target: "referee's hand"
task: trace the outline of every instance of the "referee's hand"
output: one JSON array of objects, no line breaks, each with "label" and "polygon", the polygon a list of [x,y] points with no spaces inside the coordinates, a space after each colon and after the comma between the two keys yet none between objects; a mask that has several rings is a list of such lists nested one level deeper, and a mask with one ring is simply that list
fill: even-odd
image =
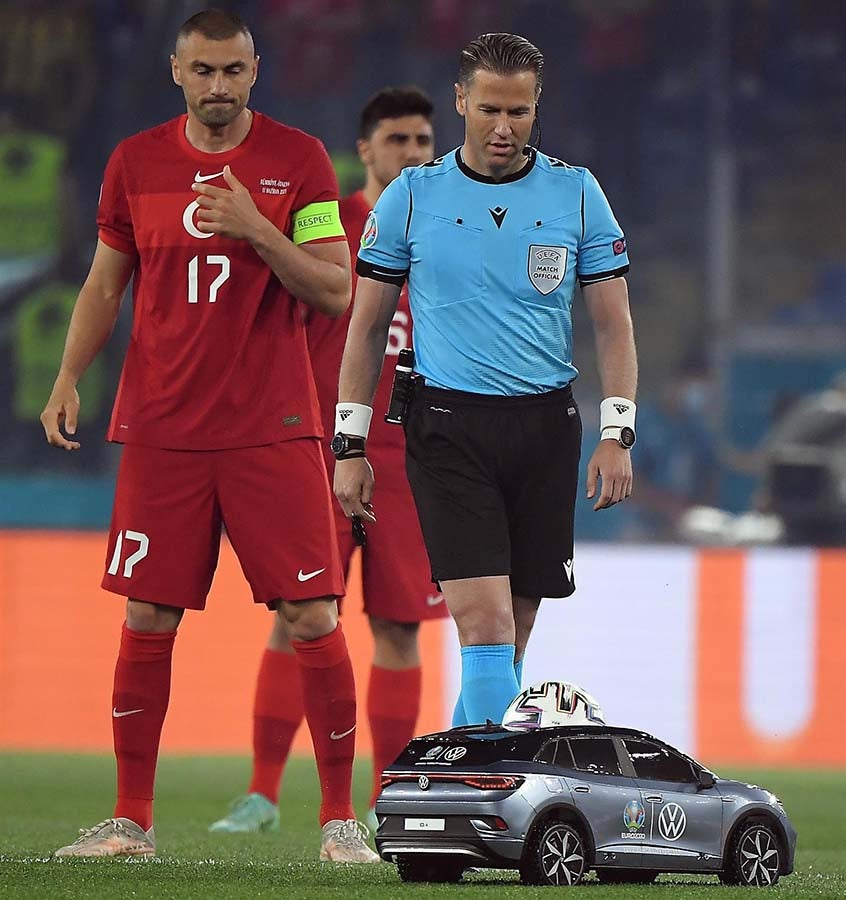
[{"label": "referee's hand", "polygon": [[621,447],[617,441],[608,439],[600,441],[588,465],[587,476],[587,499],[593,499],[597,491],[597,481],[601,482],[600,494],[593,508],[595,511],[608,508],[629,497],[632,491],[633,477],[630,451]]},{"label": "referee's hand", "polygon": [[334,492],[348,518],[356,515],[364,521],[374,523],[376,519],[372,511],[372,500],[375,480],[372,468],[365,457],[344,460],[337,460],[335,464],[334,481]]}]

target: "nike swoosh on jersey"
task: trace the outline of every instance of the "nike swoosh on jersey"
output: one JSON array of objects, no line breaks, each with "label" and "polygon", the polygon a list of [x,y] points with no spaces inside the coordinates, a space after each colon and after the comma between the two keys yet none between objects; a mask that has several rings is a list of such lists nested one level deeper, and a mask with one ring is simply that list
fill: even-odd
[{"label": "nike swoosh on jersey", "polygon": [[116,707],[113,707],[113,714],[112,712],[114,718],[119,718],[139,713],[145,711],[142,709],[135,709],[122,711],[118,711]]},{"label": "nike swoosh on jersey", "polygon": [[330,732],[330,739],[335,741],[340,740],[350,735],[355,729],[357,725],[353,725],[350,729],[339,734],[334,731]]},{"label": "nike swoosh on jersey", "polygon": [[431,607],[440,604],[444,599],[443,594],[437,595],[431,595],[427,596],[427,605]]},{"label": "nike swoosh on jersey", "polygon": [[194,181],[200,183],[214,179],[223,175],[223,171],[207,175],[202,175],[198,169]]},{"label": "nike swoosh on jersey", "polygon": [[317,576],[326,571],[325,567],[314,571],[307,574],[303,573],[302,569],[299,570],[297,578],[299,582],[305,582]]}]

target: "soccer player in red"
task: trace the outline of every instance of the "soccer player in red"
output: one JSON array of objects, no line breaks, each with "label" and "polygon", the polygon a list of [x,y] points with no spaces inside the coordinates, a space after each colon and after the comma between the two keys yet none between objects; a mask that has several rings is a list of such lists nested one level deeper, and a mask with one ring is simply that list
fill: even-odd
[{"label": "soccer player in red", "polygon": [[[419,710],[421,681],[418,635],[420,621],[448,615],[442,597],[431,581],[431,573],[405,471],[404,429],[384,422],[381,415],[374,417],[367,450],[379,463],[381,497],[377,523],[368,526],[363,555],[363,581],[365,606],[374,640],[374,653],[368,689],[367,710],[374,748],[371,811],[380,789],[381,774],[412,737]],[[233,833],[275,829],[280,819],[277,804],[282,772],[303,714],[301,695],[287,622],[277,618],[260,666],[254,707],[253,772],[247,794],[235,800],[227,816],[211,825],[209,830]],[[416,87],[382,89],[370,99],[360,114],[358,151],[366,173],[365,187],[340,202],[341,218],[354,256],[357,252],[365,221],[384,188],[407,166],[418,165],[433,158],[432,101]],[[350,314],[335,319],[309,311],[307,331],[325,435],[333,435],[339,370]],[[395,361],[400,349],[411,345],[411,320],[406,291],[402,292],[392,325],[383,370],[374,407],[382,413],[387,410]],[[355,546],[348,521],[338,503],[334,506],[342,563],[347,572]],[[334,467],[334,458],[326,441],[322,444],[330,472]]]},{"label": "soccer player in red", "polygon": [[329,317],[343,314],[350,298],[349,252],[339,218],[336,179],[320,141],[246,107],[259,68],[251,34],[240,19],[218,9],[193,15],[180,29],[171,61],[174,82],[183,88],[188,113],[120,143],[106,166],[98,216],[99,239],[91,269],[74,309],[59,375],[41,419],[50,444],[74,451],[79,405],[76,382],[110,335],[127,282],[133,277],[133,328],[107,436],[124,445],[117,484],[103,587],[129,597],[114,679],[112,716],[118,776],[114,816],[82,832],[77,841],[56,851],[61,856],[154,855],[153,789],[160,734],[168,703],[173,642],[184,609],[203,609],[217,560],[221,528],[224,524],[256,600],[276,610],[290,633],[321,780],[321,859],[337,862],[378,862],[354,816],[350,793],[356,716],[353,674],[335,603],[344,590],[326,470],[319,443],[320,418],[299,301]]}]

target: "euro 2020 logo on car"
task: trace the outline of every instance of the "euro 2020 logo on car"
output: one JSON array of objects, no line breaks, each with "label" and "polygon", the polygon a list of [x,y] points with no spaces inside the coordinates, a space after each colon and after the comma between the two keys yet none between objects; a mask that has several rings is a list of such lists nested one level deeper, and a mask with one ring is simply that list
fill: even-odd
[{"label": "euro 2020 logo on car", "polygon": [[645,810],[642,804],[636,800],[631,800],[624,809],[623,818],[624,825],[628,830],[620,835],[625,838],[643,839],[645,836],[641,830],[645,823]]}]

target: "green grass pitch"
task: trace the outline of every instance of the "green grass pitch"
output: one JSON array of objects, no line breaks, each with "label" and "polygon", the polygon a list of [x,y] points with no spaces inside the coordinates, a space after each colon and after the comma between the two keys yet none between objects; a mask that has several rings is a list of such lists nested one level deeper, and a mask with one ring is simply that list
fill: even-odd
[{"label": "green grass pitch", "polygon": [[[469,900],[550,897],[557,889],[523,888],[513,872],[491,870],[467,874],[462,885],[402,885],[392,865],[337,867],[318,864],[317,783],[312,761],[292,759],[282,789],[282,833],[249,836],[212,836],[206,831],[208,823],[222,814],[230,800],[244,789],[249,767],[246,758],[168,757],[160,763],[156,827],[160,856],[153,860],[50,860],[50,851],[74,839],[78,827],[90,826],[111,813],[114,765],[110,756],[0,754],[0,898],[18,898],[108,898],[114,900],[164,900],[240,898],[333,898],[379,900],[394,898],[465,897]],[[800,834],[795,873],[759,896],[844,900],[846,889],[846,772],[722,772],[767,786],[782,798]],[[756,889],[725,888],[712,877],[661,876],[655,886],[601,886],[591,878],[581,887],[567,891],[567,896],[589,900],[646,900],[683,897],[704,900],[760,895]],[[356,771],[356,800],[359,811],[366,807],[369,771],[363,763]]]}]

